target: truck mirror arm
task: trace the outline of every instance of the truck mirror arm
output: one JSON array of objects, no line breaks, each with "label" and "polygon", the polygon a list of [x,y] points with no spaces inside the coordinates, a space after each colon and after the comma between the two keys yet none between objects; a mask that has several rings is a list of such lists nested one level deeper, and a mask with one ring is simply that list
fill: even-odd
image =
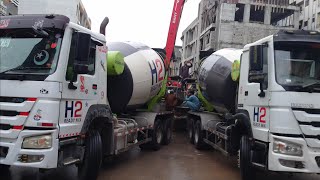
[{"label": "truck mirror arm", "polygon": [[263,87],[263,82],[260,82],[260,93],[257,95],[261,98],[264,98],[265,97],[265,93]]},{"label": "truck mirror arm", "polygon": [[75,90],[77,89],[77,86],[74,85],[74,81],[75,83],[77,79],[77,75],[79,74],[75,73],[74,73],[71,80],[70,81],[68,85],[68,89]]},{"label": "truck mirror arm", "polygon": [[70,83],[68,85],[68,89],[75,90],[78,88],[73,84],[74,83],[70,81]]}]

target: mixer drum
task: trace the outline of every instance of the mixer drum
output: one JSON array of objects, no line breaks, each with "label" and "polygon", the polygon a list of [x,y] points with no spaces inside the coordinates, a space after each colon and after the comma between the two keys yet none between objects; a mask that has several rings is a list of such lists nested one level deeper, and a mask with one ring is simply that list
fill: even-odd
[{"label": "mixer drum", "polygon": [[231,76],[232,64],[235,60],[239,60],[242,52],[241,50],[233,49],[224,49],[216,52],[204,60],[200,67],[199,72],[198,80],[201,91],[203,95],[214,107],[217,112],[222,113],[230,112],[234,112],[236,104],[236,97],[237,83],[232,80]]},{"label": "mixer drum", "polygon": [[107,79],[107,92],[108,98],[111,108],[114,113],[118,113],[123,112],[127,110],[133,110],[142,106],[147,102],[159,92],[164,79],[165,73],[164,61],[157,52],[145,45],[140,43],[132,42],[113,42],[107,44],[109,51],[118,51],[123,55],[125,64],[124,71],[121,75],[114,75],[116,76],[109,75]]}]

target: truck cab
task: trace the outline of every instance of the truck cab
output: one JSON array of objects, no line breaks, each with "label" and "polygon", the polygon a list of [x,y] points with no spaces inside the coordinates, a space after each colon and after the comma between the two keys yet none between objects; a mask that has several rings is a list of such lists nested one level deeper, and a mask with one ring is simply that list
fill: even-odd
[{"label": "truck cab", "polygon": [[[109,46],[114,49],[107,61],[108,53],[105,37],[105,29],[108,22],[108,17],[102,22],[100,33],[93,32],[70,21],[68,17],[61,15],[21,15],[17,16],[0,16],[0,149],[0,169],[7,169],[11,166],[23,166],[45,170],[73,165],[77,165],[79,180],[96,179],[103,159],[125,152],[135,146],[145,149],[159,150],[161,145],[168,145],[171,140],[171,126],[172,112],[162,111],[153,111],[145,109],[137,109],[134,105],[141,107],[152,101],[153,107],[157,105],[158,101],[162,97],[160,89],[163,88],[164,66],[163,62],[158,54],[150,48],[139,43],[114,43]],[[116,110],[112,107],[111,99],[115,104],[125,96],[121,109]],[[148,69],[150,63],[155,67]],[[153,76],[161,78],[154,81]],[[122,90],[127,94],[123,95]],[[150,76],[145,75],[150,72]],[[129,87],[131,82],[131,92]],[[131,106],[129,111],[129,101]]]},{"label": "truck cab", "polygon": [[[99,107],[108,105],[105,91],[106,83],[105,67],[107,50],[104,35],[93,32],[69,21],[67,17],[59,15],[25,15],[21,16],[2,16],[0,20],[0,40],[1,44],[0,73],[1,94],[0,101],[0,117],[1,121],[0,132],[0,164],[44,168],[53,168],[58,167],[59,139],[76,137],[85,132],[84,124],[88,111],[99,111]],[[108,112],[99,112],[109,117]]]},{"label": "truck cab", "polygon": [[238,103],[238,110],[247,113],[251,120],[252,134],[255,141],[264,143],[266,148],[264,160],[260,159],[260,163],[265,165],[270,171],[301,172],[308,172],[319,173],[320,161],[320,141],[319,137],[320,133],[320,68],[320,35],[318,32],[306,31],[282,31],[274,35],[267,37],[255,43],[245,46],[242,56],[239,86]]}]

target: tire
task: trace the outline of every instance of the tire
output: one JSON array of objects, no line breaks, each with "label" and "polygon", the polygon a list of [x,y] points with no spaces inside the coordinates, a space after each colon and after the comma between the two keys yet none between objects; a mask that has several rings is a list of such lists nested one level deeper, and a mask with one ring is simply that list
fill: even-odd
[{"label": "tire", "polygon": [[239,162],[241,177],[242,180],[253,180],[254,178],[254,174],[253,169],[251,163],[251,147],[249,139],[250,138],[246,135],[245,135],[241,137],[240,145],[239,158]]},{"label": "tire", "polygon": [[0,177],[1,177],[0,179],[12,179],[12,173],[10,171],[10,166],[8,165],[0,164]]},{"label": "tire", "polygon": [[193,120],[189,120],[188,123],[188,134],[189,142],[192,144],[194,144],[194,127]]},{"label": "tire", "polygon": [[10,168],[10,165],[0,164],[0,172],[8,172]]},{"label": "tire", "polygon": [[163,121],[157,120],[156,120],[154,124],[154,127],[152,135],[151,148],[152,150],[156,151],[160,149],[162,140],[164,136],[163,133],[162,123],[161,122]]},{"label": "tire", "polygon": [[[150,148],[150,143],[146,143],[144,144],[140,144],[139,146],[141,150],[149,150]],[[143,134],[139,133],[138,134],[138,141],[141,141],[145,139],[145,136]],[[148,138],[150,134],[149,131],[148,129],[148,131]]]},{"label": "tire", "polygon": [[102,160],[102,142],[101,137],[98,131],[94,130],[92,130],[87,134],[85,142],[85,152],[84,157],[82,163],[78,165],[78,176],[80,180],[93,180],[97,179],[99,171],[101,166]]},{"label": "tire", "polygon": [[196,121],[194,128],[194,144],[196,148],[196,149],[200,150],[204,149],[205,143],[204,145],[203,138],[203,134],[201,121],[197,120],[199,121]]},{"label": "tire", "polygon": [[171,143],[172,139],[172,121],[171,119],[168,119],[167,118],[166,123],[163,128],[163,136],[164,134],[162,141],[161,145],[162,144],[163,145],[167,145]]}]

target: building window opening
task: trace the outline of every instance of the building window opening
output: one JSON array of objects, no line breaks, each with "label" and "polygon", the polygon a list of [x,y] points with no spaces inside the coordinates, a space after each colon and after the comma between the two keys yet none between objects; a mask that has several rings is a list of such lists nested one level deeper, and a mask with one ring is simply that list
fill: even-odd
[{"label": "building window opening", "polygon": [[265,12],[264,7],[251,5],[250,16],[250,23],[259,23],[263,24],[264,22]]},{"label": "building window opening", "polygon": [[235,21],[239,22],[243,22],[244,14],[245,5],[243,4],[237,4],[236,7],[235,17]]},{"label": "building window opening", "polygon": [[[275,26],[286,27],[294,27],[294,21],[295,23],[294,14],[294,10],[286,9],[277,9],[271,13],[271,24]],[[301,22],[300,22],[298,23],[303,23]]]}]

